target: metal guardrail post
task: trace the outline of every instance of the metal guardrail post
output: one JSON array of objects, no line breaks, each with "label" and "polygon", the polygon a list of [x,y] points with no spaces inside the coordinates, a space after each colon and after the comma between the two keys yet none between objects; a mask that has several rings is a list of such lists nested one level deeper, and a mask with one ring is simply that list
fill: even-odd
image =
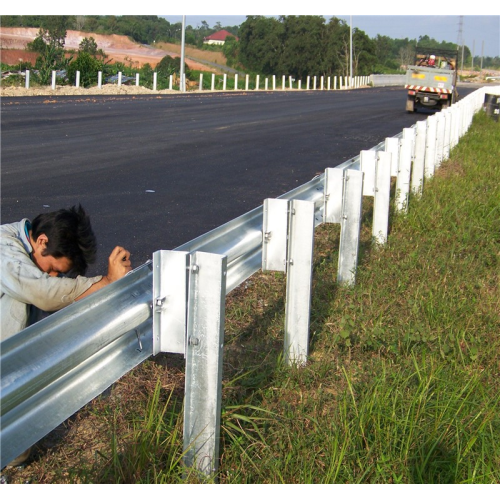
[{"label": "metal guardrail post", "polygon": [[180,251],[169,251],[161,250],[153,253],[153,354],[155,355],[161,352],[178,353],[185,354],[186,350],[187,299],[188,281],[189,253]]},{"label": "metal guardrail post", "polygon": [[405,212],[407,211],[410,186],[411,170],[411,160],[412,156],[411,154],[413,143],[412,139],[400,139],[400,148],[399,169],[396,184],[396,211]]},{"label": "metal guardrail post", "polygon": [[289,201],[284,199],[265,199],[263,205],[263,227],[262,231],[263,235],[262,256],[262,270],[266,271],[272,270],[286,273],[287,266],[286,259],[287,259],[288,219]]},{"label": "metal guardrail post", "polygon": [[222,366],[224,334],[227,256],[200,252],[196,252],[191,258],[188,310],[184,423],[184,462],[187,467],[193,467],[206,476],[212,476],[218,469],[221,409]]},{"label": "metal guardrail post", "polygon": [[375,150],[366,150],[360,152],[360,170],[364,173],[363,186],[363,196],[374,196],[375,190],[375,181],[376,159],[377,158]]},{"label": "metal guardrail post", "polygon": [[391,176],[391,153],[382,151],[378,151],[377,156],[375,182],[374,204],[373,215],[372,236],[376,244],[382,245],[387,242],[389,219],[390,198]]},{"label": "metal guardrail post", "polygon": [[425,158],[427,125],[426,121],[421,121],[416,123],[416,129],[414,153],[414,160],[411,179],[411,186],[412,192],[419,195],[422,194],[424,178],[424,168]]},{"label": "metal guardrail post", "polygon": [[309,335],[312,275],[313,251],[315,220],[314,214],[315,210],[313,202],[301,200],[292,200],[290,204],[289,221],[289,240],[287,256],[287,279],[286,296],[284,354],[287,364],[297,364],[302,365],[306,363],[309,349]]},{"label": "metal guardrail post", "polygon": [[444,156],[444,149],[445,127],[445,117],[442,111],[438,113],[436,113],[437,125],[436,148],[436,152],[435,169],[439,168],[443,160]]},{"label": "metal guardrail post", "polygon": [[344,171],[344,196],[342,210],[342,214],[337,281],[342,284],[351,285],[355,285],[355,279],[358,255],[362,208],[363,176],[363,172],[348,169]]},{"label": "metal guardrail post", "polygon": [[399,167],[398,169],[399,161],[399,138],[397,137],[385,138],[385,151],[392,154],[391,159],[391,176],[396,177],[398,173]]},{"label": "metal guardrail post", "polygon": [[329,223],[341,223],[343,191],[343,182],[344,170],[336,168],[327,168],[325,171],[323,217],[324,222]]},{"label": "metal guardrail post", "polygon": [[273,270],[287,273],[285,322],[284,356],[288,364],[296,363],[303,364],[307,361],[309,338],[309,326],[312,280],[312,269],[315,216],[315,206],[314,202],[302,200],[264,199],[262,266],[263,271]]},{"label": "metal guardrail post", "polygon": [[437,119],[435,114],[427,118],[426,149],[425,154],[424,173],[424,177],[428,179],[434,176],[435,171],[436,157],[437,129]]}]

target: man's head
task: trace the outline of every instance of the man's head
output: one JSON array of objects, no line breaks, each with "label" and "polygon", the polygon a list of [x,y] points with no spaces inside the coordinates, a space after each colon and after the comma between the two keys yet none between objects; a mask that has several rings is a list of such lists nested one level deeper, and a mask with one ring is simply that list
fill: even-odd
[{"label": "man's head", "polygon": [[95,261],[97,244],[89,219],[80,204],[77,208],[63,209],[53,212],[38,215],[32,222],[31,233],[33,248],[33,259],[38,267],[49,274],[66,273],[71,270],[74,275],[84,275],[88,265]]}]

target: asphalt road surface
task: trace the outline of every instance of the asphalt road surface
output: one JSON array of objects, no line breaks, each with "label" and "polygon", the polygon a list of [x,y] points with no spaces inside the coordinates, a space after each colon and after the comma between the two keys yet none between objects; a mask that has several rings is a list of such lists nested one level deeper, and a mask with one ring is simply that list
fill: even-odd
[{"label": "asphalt road surface", "polygon": [[[259,92],[186,94],[182,95],[80,96],[1,98],[1,221],[5,223],[80,203],[89,212],[99,243],[98,262],[89,270],[89,274],[106,272],[107,257],[116,244],[131,250],[133,266],[146,262],[155,250],[174,248],[262,204],[265,198],[278,196],[308,181],[327,167],[335,166],[425,118],[425,113],[408,114],[405,110],[406,92],[400,88],[378,88],[361,90],[328,92]],[[462,96],[474,89],[466,89]]]}]

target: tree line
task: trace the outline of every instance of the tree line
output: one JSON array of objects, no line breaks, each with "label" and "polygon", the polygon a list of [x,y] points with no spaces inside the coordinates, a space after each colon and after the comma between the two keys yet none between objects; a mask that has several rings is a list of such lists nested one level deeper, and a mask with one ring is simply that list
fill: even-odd
[{"label": "tree line", "polygon": [[[328,20],[321,16],[282,16],[276,17],[248,16],[240,26],[222,26],[219,21],[211,28],[205,20],[195,27],[188,25],[185,32],[185,43],[203,48],[203,38],[221,29],[229,31],[234,37],[228,38],[223,46],[214,48],[222,51],[227,59],[228,65],[246,72],[265,75],[284,74],[303,79],[309,75],[350,75],[350,26],[343,20],[333,17]],[[95,15],[77,16],[12,16],[0,16],[1,26],[39,27],[42,33],[65,33],[69,28],[91,33],[126,35],[140,43],[148,44],[161,41],[178,43],[181,39],[182,23],[169,23],[165,18],[154,16],[99,16]],[[405,66],[413,64],[415,46],[453,50],[458,50],[455,43],[443,41],[439,42],[426,35],[415,39],[395,39],[380,35],[372,39],[362,30],[354,28],[352,34],[352,63],[354,76],[376,73],[395,73],[404,71]],[[500,57],[483,59],[483,68],[500,68]],[[471,50],[464,46],[464,68],[471,68]],[[476,66],[480,64],[480,57],[475,57]],[[459,60],[463,54],[459,51]]]}]

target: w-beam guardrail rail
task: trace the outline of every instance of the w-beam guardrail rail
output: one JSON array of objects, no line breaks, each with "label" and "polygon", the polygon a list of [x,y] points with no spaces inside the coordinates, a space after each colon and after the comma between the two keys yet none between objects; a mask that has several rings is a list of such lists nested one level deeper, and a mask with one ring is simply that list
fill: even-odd
[{"label": "w-beam guardrail rail", "polygon": [[[482,107],[486,89],[476,91],[444,111],[437,113],[366,151],[274,200],[265,200],[263,205],[173,250],[155,252],[153,259],[102,290],[48,317],[1,343],[1,464],[2,468],[136,366],[152,355],[161,352],[184,353],[186,360],[184,435],[185,463],[210,476],[217,471],[220,418],[225,295],[260,269],[274,269],[287,273],[284,352],[289,363],[303,364],[307,359],[309,336],[309,314],[312,271],[311,266],[314,228],[323,223],[341,223],[338,281],[351,287],[355,282],[362,196],[374,196],[373,238],[378,245],[387,242],[390,178],[397,177],[396,210],[407,210],[410,190],[421,194],[425,179],[429,179],[469,127],[474,114]],[[500,87],[488,87],[488,93],[500,93]]]}]

